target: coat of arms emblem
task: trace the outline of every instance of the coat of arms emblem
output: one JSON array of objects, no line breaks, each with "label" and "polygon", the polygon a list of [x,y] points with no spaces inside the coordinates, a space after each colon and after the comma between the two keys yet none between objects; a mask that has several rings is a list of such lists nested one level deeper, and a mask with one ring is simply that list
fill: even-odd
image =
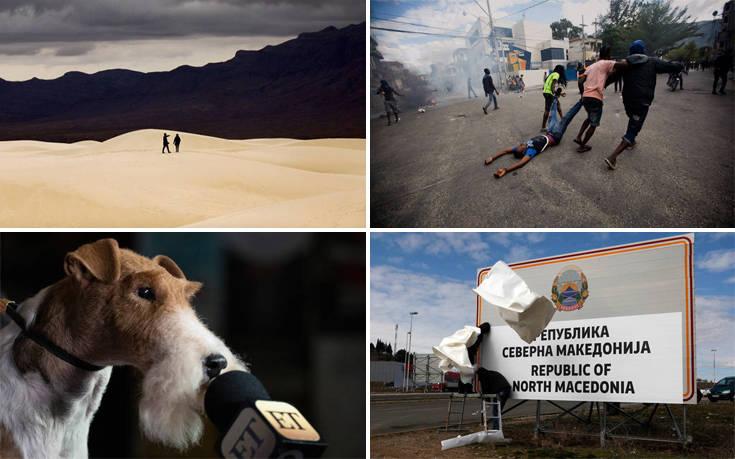
[{"label": "coat of arms emblem", "polygon": [[568,265],[563,268],[555,278],[552,287],[552,294],[551,299],[558,311],[571,311],[581,309],[589,294],[587,278],[579,267],[572,265]]}]

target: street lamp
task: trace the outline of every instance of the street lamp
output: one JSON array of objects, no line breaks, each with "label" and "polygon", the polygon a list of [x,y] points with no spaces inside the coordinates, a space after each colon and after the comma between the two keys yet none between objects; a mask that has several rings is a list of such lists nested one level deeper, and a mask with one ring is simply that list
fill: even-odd
[{"label": "street lamp", "polygon": [[715,383],[717,382],[716,377],[716,368],[715,357],[717,349],[711,349],[711,350],[713,353],[713,375],[714,373],[713,379],[713,383]]},{"label": "street lamp", "polygon": [[408,347],[405,358],[404,381],[404,385],[405,391],[407,391],[408,385],[409,368],[410,358],[410,353],[412,337],[412,326],[413,316],[418,314],[418,312],[410,312],[410,328],[408,334]]}]

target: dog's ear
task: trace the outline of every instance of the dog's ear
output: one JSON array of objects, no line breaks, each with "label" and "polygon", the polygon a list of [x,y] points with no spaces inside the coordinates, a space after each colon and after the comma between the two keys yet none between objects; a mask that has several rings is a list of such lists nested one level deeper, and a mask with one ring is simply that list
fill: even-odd
[{"label": "dog's ear", "polygon": [[95,279],[106,283],[110,283],[119,279],[121,274],[120,252],[117,241],[113,239],[103,239],[95,242],[83,245],[76,250],[67,254],[64,263],[64,269],[67,275],[75,277],[78,280],[90,280]]},{"label": "dog's ear", "polygon": [[186,296],[189,298],[193,297],[202,287],[204,285],[200,282],[192,281],[187,281],[186,287],[185,288]]},{"label": "dog's ear", "polygon": [[164,255],[158,255],[153,258],[154,262],[162,267],[168,271],[173,277],[181,279],[186,279],[184,273],[172,259]]}]

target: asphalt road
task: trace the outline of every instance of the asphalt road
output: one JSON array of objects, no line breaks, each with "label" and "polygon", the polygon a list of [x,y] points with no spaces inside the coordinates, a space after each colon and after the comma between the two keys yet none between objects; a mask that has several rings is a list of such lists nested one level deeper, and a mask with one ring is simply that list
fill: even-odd
[{"label": "asphalt road", "polygon": [[[483,166],[483,160],[495,152],[539,134],[543,110],[543,99],[539,89],[522,96],[505,93],[498,98],[500,109],[484,115],[481,108],[485,100],[478,99],[432,108],[425,113],[417,113],[414,108],[405,107],[399,125],[386,126],[385,118],[371,121],[371,227],[477,227],[565,227],[735,227],[734,118],[735,85],[729,80],[726,96],[711,94],[712,73],[691,71],[684,79],[684,90],[672,93],[665,85],[666,75],[659,75],[655,98],[634,150],[625,151],[618,159],[618,170],[609,171],[603,160],[618,144],[626,129],[627,121],[621,99],[611,86],[606,89],[602,121],[590,142],[591,151],[580,154],[572,141],[587,115],[583,108],[571,123],[560,145],[541,153],[525,166],[497,180],[493,176],[494,170],[517,161],[510,155],[499,159],[490,166]],[[576,82],[572,82],[561,105],[563,113],[578,100]]]},{"label": "asphalt road", "polygon": [[[431,400],[391,401],[371,401],[370,408],[370,429],[371,435],[379,434],[394,433],[432,427],[444,427],[448,406],[448,398]],[[481,414],[472,415],[472,413],[481,410],[479,399],[468,399],[465,409],[464,424],[470,428],[477,425],[481,419]],[[535,401],[529,401],[503,416],[504,419],[516,417],[535,416],[536,405]],[[541,413],[546,414],[562,412],[546,402],[542,402]],[[576,402],[556,402],[561,406],[568,408],[574,406]],[[506,405],[506,409],[518,402],[514,400],[509,400]],[[455,405],[454,409],[458,409],[460,405]]]}]

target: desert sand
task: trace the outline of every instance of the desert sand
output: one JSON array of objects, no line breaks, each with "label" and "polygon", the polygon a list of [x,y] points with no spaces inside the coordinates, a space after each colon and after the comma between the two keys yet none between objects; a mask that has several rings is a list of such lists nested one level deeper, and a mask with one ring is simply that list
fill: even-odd
[{"label": "desert sand", "polygon": [[274,139],[230,140],[179,132],[182,138],[181,153],[176,153],[172,141],[176,131],[168,131],[172,154],[161,154],[163,131],[150,129],[130,132],[103,142],[88,141],[66,144],[31,141],[0,141],[0,218],[4,227],[246,227],[365,227],[365,183],[366,143],[364,139],[328,139],[310,140]]}]

